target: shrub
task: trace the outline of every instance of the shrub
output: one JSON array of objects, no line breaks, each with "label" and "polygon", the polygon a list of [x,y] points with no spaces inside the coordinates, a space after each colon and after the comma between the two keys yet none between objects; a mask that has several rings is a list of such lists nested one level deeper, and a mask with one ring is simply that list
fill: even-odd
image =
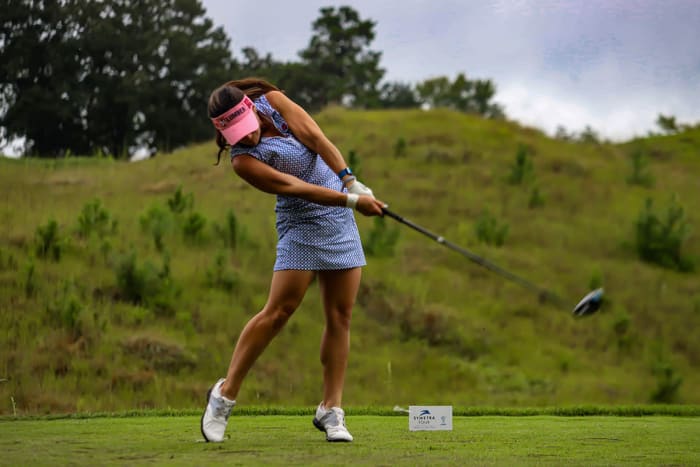
[{"label": "shrub", "polygon": [[507,179],[510,184],[522,184],[531,181],[534,177],[534,167],[527,146],[521,144],[518,148],[513,166],[511,168],[511,172]]},{"label": "shrub", "polygon": [[222,240],[224,247],[228,248],[235,249],[238,243],[239,232],[238,221],[233,211],[229,210],[226,215],[226,220],[223,226],[216,222],[212,224],[212,229],[213,227],[215,237]]},{"label": "shrub", "polygon": [[406,140],[402,137],[399,137],[396,141],[393,148],[393,153],[395,158],[401,158],[406,157],[407,148],[407,144]]},{"label": "shrub", "polygon": [[545,200],[538,187],[534,187],[531,192],[530,198],[528,202],[528,208],[532,209],[543,206],[545,202]]},{"label": "shrub", "polygon": [[375,217],[373,227],[364,243],[364,248],[368,255],[378,257],[389,257],[394,255],[395,250],[395,246],[398,240],[399,234],[399,230],[398,226],[388,227],[385,218],[381,217]]},{"label": "shrub", "polygon": [[166,315],[173,315],[176,301],[180,294],[180,290],[175,284],[170,275],[169,259],[165,255],[162,267],[160,271],[151,263],[146,261],[141,265],[137,264],[136,253],[132,251],[118,262],[116,269],[117,296],[121,299],[136,304],[140,304],[152,309],[158,313]]},{"label": "shrub", "polygon": [[219,253],[214,260],[214,265],[206,271],[206,284],[211,287],[221,288],[227,291],[231,291],[235,289],[239,282],[239,278],[237,273],[226,266],[226,255],[223,253]]},{"label": "shrub", "polygon": [[652,371],[656,378],[657,385],[652,392],[650,398],[652,402],[659,403],[671,403],[676,401],[678,397],[678,391],[683,381],[682,377],[668,361],[659,360],[654,366]]},{"label": "shrub", "polygon": [[167,202],[169,208],[172,212],[176,214],[180,214],[189,209],[191,209],[194,203],[194,197],[192,193],[184,194],[180,185],[171,198],[168,199]]},{"label": "shrub", "polygon": [[689,226],[685,218],[684,210],[673,195],[664,220],[660,219],[652,209],[653,201],[648,197],[644,208],[640,213],[636,222],[636,247],[639,258],[647,262],[659,265],[663,267],[686,272],[694,270],[694,263],[688,258],[683,256],[681,252],[682,245],[689,232]]},{"label": "shrub", "polygon": [[35,250],[38,257],[51,259],[57,262],[60,261],[63,248],[63,241],[60,236],[58,224],[55,220],[51,219],[43,226],[39,226],[35,232],[36,246]]},{"label": "shrub", "polygon": [[169,213],[157,206],[153,206],[145,214],[140,217],[140,223],[143,231],[150,233],[153,239],[157,251],[162,252],[164,249],[164,244],[163,239],[165,235],[172,227],[172,222]]},{"label": "shrub", "polygon": [[85,204],[78,218],[77,232],[80,237],[84,238],[89,236],[94,232],[101,236],[116,232],[117,226],[117,220],[112,220],[109,213],[102,205],[99,198]]},{"label": "shrub", "polygon": [[84,306],[79,298],[71,288],[70,283],[64,282],[62,291],[59,296],[48,304],[46,309],[49,322],[52,325],[64,328],[72,333],[76,338],[79,337],[79,317],[83,310]]},{"label": "shrub", "polygon": [[46,307],[46,315],[49,325],[66,330],[74,341],[76,341],[81,338],[84,343],[89,345],[95,341],[104,330],[106,326],[106,321],[104,320],[100,323],[97,313],[91,313],[89,309],[83,302],[76,288],[75,283],[68,281],[64,281],[62,287],[57,296],[48,303]]},{"label": "shrub", "polygon": [[654,183],[654,179],[648,170],[648,159],[644,154],[641,149],[636,149],[630,156],[630,160],[632,169],[632,173],[627,178],[627,183],[633,185],[640,185],[646,187],[652,187]]},{"label": "shrub", "polygon": [[480,242],[496,246],[503,246],[509,231],[509,228],[507,224],[500,224],[496,218],[491,215],[488,211],[484,211],[475,224],[475,230],[477,238]]},{"label": "shrub", "polygon": [[191,242],[195,242],[201,240],[203,233],[204,228],[206,224],[206,218],[200,214],[196,212],[189,215],[185,221],[182,228],[183,234],[185,239]]}]

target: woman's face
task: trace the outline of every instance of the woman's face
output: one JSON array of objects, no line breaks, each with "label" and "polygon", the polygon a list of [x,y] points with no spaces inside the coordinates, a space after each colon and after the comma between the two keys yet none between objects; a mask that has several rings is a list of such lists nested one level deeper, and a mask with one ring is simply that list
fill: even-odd
[{"label": "woman's face", "polygon": [[239,144],[250,147],[255,146],[258,144],[261,138],[261,125],[260,127],[261,122],[256,110],[255,115],[258,120],[258,126],[256,130],[250,133],[240,140],[237,144]]}]

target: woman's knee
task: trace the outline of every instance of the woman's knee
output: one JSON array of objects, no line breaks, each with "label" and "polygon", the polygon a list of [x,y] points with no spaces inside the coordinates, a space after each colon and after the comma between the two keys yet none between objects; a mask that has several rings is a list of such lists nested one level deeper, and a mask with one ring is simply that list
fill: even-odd
[{"label": "woman's knee", "polygon": [[263,314],[270,323],[275,329],[280,329],[284,326],[295,311],[298,305],[290,303],[282,303],[284,304],[267,305],[263,310]]},{"label": "woman's knee", "polygon": [[352,314],[352,307],[336,307],[326,311],[326,316],[327,324],[330,326],[341,329],[345,329],[350,327],[351,320]]}]

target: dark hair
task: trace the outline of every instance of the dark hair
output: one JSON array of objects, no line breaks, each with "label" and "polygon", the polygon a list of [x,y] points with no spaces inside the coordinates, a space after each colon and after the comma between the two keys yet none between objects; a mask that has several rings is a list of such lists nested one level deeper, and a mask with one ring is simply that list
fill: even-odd
[{"label": "dark hair", "polygon": [[[280,89],[263,79],[259,78],[245,78],[240,80],[232,80],[216,88],[210,95],[208,103],[208,114],[209,118],[214,118],[224,113],[239,103],[246,94],[251,100],[255,100],[266,93],[274,90],[279,91]],[[216,165],[219,165],[221,154],[230,146],[223,136],[220,131],[216,130],[216,143],[219,148]]]}]

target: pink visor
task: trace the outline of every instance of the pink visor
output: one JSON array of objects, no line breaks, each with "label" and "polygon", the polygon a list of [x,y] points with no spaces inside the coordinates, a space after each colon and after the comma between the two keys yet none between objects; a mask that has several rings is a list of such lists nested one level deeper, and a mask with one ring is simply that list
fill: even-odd
[{"label": "pink visor", "polygon": [[220,131],[228,143],[232,146],[245,137],[259,128],[259,122],[253,110],[254,104],[248,96],[244,96],[242,101],[221,115],[211,119],[216,129]]}]

